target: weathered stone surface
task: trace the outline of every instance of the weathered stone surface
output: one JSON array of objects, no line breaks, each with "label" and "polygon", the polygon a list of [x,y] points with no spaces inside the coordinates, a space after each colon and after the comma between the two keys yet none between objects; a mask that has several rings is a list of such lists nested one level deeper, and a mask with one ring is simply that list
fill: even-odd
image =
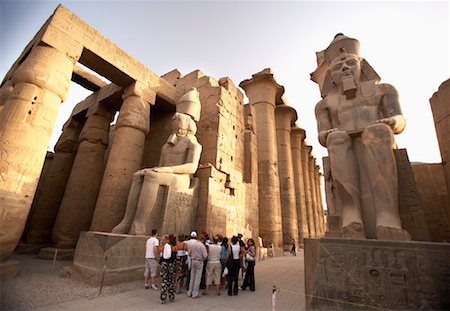
[{"label": "weathered stone surface", "polygon": [[295,123],[297,116],[295,109],[284,104],[282,105],[277,105],[275,109],[276,126],[278,161],[278,167],[280,183],[280,195],[282,210],[283,244],[284,251],[289,251],[292,247],[292,239],[299,240],[298,235],[298,225],[295,188],[292,153],[291,148],[291,125]]},{"label": "weathered stone surface", "polygon": [[396,159],[396,163],[398,176],[398,198],[399,210],[402,226],[411,235],[411,239],[417,241],[430,241],[430,236],[429,231],[424,214],[424,206],[421,199],[408,156],[406,149],[398,149],[393,151]]},{"label": "weathered stone surface", "polygon": [[90,225],[101,183],[103,174],[105,152],[108,145],[109,132],[112,113],[109,109],[101,105],[93,114],[89,116],[80,134],[80,142],[71,172],[52,232],[52,240],[55,246],[59,248],[75,248],[80,232],[88,230]]},{"label": "weathered stone surface", "polygon": [[412,169],[417,184],[418,194],[420,194],[423,208],[423,212],[431,241],[436,242],[450,242],[450,200],[447,192],[446,181],[443,166],[439,163],[432,164],[418,163],[412,163]]},{"label": "weathered stone surface", "polygon": [[150,104],[154,103],[154,97],[152,102],[146,102],[141,96],[141,89],[132,85],[124,95],[124,101],[120,110],[118,120],[115,127],[115,135],[106,166],[104,175],[99,192],[94,212],[90,226],[90,230],[109,232],[120,222],[123,217],[133,175],[141,166],[144,149],[145,136],[149,131]]},{"label": "weathered stone surface", "polygon": [[19,261],[11,259],[1,262],[0,263],[0,278],[3,278],[14,277],[19,274],[19,273],[21,269],[21,265]]},{"label": "weathered stone surface", "polygon": [[14,73],[12,80],[14,88],[4,104],[0,116],[0,207],[1,211],[0,224],[2,231],[0,239],[0,262],[5,261],[14,249],[22,234],[35,192],[45,157],[52,129],[61,103],[65,98],[70,82],[70,78],[74,62],[64,54],[53,48],[45,46],[36,46]]},{"label": "weathered stone surface", "polygon": [[67,125],[64,130],[55,146],[55,154],[50,169],[41,193],[37,194],[33,202],[36,206],[31,212],[29,218],[29,225],[26,234],[26,241],[30,244],[49,243],[51,240],[51,232],[58,213],[59,208],[63,198],[65,189],[70,175],[78,146],[79,135],[84,122],[82,122],[72,119]]},{"label": "weathered stone surface", "polygon": [[[318,141],[328,149],[331,172],[335,193],[343,203],[341,210],[341,218],[344,237],[355,238],[384,238],[393,237],[400,240],[410,239],[409,235],[401,226],[398,204],[398,190],[397,173],[393,148],[395,146],[394,135],[402,132],[405,126],[405,121],[401,111],[397,92],[393,86],[388,84],[379,84],[379,76],[370,74],[373,70],[359,55],[359,41],[338,33],[326,49],[318,54],[319,68],[322,64],[328,66],[328,74],[323,78],[334,85],[328,89],[323,99],[316,106],[315,110],[318,127]],[[318,81],[322,92],[326,81]],[[384,235],[388,230],[390,235]]]},{"label": "weathered stone surface", "polygon": [[69,272],[71,277],[94,286],[99,286],[103,281],[103,285],[112,285],[117,283],[137,280],[141,280],[145,266],[145,243],[149,236],[138,236],[96,232],[88,231],[90,232],[82,232],[76,249],[72,267]]},{"label": "weathered stone surface", "polygon": [[276,249],[281,249],[282,245],[282,227],[281,204],[279,190],[278,162],[275,123],[275,104],[284,92],[284,88],[278,84],[273,74],[270,69],[266,69],[256,74],[252,75],[252,79],[241,82],[240,86],[245,90],[250,103],[255,109],[255,115],[257,138],[258,157],[259,211],[259,217],[260,235],[267,244],[273,243]]},{"label": "weathered stone surface", "polygon": [[447,310],[450,306],[448,295],[450,288],[450,265],[448,259],[450,255],[450,244],[442,243],[365,240],[325,238],[321,239],[305,239],[305,289],[307,309],[322,310],[366,310],[370,309],[419,310]]},{"label": "weathered stone surface", "polygon": [[298,244],[300,248],[303,248],[303,239],[309,237],[307,215],[307,210],[306,201],[304,176],[303,171],[302,152],[302,148],[303,142],[306,136],[305,130],[294,126],[291,130],[291,147],[293,162],[294,178],[296,198],[296,203],[297,211],[299,239]]},{"label": "weathered stone surface", "polygon": [[312,191],[311,186],[309,171],[309,155],[312,151],[312,147],[307,145],[303,142],[302,148],[301,153],[302,151],[302,163],[304,178],[304,183],[305,191],[307,218],[309,234],[309,237],[313,238],[317,236],[317,234],[314,222],[313,203]]},{"label": "weathered stone surface", "polygon": [[445,174],[447,187],[447,192],[450,193],[450,136],[447,134],[450,133],[450,103],[449,105],[450,97],[450,79],[443,82],[439,87],[438,91],[434,93],[430,100],[430,105],[432,110],[436,131],[437,136]]}]

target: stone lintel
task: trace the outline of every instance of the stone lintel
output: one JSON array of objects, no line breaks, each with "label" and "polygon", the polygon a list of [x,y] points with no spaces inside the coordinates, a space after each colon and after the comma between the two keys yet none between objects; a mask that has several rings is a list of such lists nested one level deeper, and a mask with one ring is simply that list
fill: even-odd
[{"label": "stone lintel", "polygon": [[84,69],[80,66],[75,64],[74,69],[72,75],[72,81],[80,85],[89,90],[94,92],[107,85],[108,84],[93,74]]},{"label": "stone lintel", "polygon": [[78,114],[92,106],[96,104],[96,102],[109,103],[113,104],[116,100],[123,92],[123,88],[114,84],[108,84],[92,94],[87,97],[82,101],[76,105],[72,111],[71,115],[66,123],[63,127],[66,127],[72,117]]}]

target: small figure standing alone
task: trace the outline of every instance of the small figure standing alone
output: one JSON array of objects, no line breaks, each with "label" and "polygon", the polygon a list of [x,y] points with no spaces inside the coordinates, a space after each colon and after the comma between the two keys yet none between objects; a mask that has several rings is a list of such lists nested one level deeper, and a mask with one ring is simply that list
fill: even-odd
[{"label": "small figure standing alone", "polygon": [[292,238],[292,247],[290,253],[294,256],[296,256],[296,242],[294,238]]}]

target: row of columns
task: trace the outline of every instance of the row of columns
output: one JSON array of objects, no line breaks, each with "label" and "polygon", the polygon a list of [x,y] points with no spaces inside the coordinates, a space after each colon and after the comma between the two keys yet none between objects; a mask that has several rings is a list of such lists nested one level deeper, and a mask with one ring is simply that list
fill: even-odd
[{"label": "row of columns", "polygon": [[[123,101],[119,114],[115,136],[105,169],[105,152],[109,144],[108,137],[114,110],[98,101],[89,108],[86,116],[74,115],[65,126],[62,134],[55,147],[55,154],[40,196],[34,204],[27,226],[26,239],[29,244],[45,244],[51,240],[57,248],[70,248],[75,246],[81,231],[90,230],[110,231],[122,219],[133,172],[140,169],[146,136],[149,130],[150,105],[155,103],[156,93],[145,85],[135,82],[124,90]],[[0,224],[2,231],[0,238],[0,269],[9,258],[21,238],[27,219],[44,162],[51,134],[60,105],[66,98],[76,60],[52,47],[37,45],[1,88],[0,119]]]},{"label": "row of columns", "polygon": [[244,89],[249,100],[249,104],[254,107],[255,113],[258,161],[259,211],[260,234],[267,245],[272,243],[278,251],[290,249],[293,238],[302,246],[304,238],[324,236],[325,230],[324,216],[321,197],[320,172],[315,160],[311,153],[312,147],[305,144],[305,131],[295,126],[297,115],[294,109],[284,104],[281,97],[285,89],[277,83],[270,69],[266,69],[261,72],[253,75],[251,79],[241,82],[240,86]]},{"label": "row of columns", "polygon": [[114,111],[100,103],[96,103],[88,113],[86,122],[79,136],[79,145],[55,223],[52,230],[52,244],[58,248],[71,248],[75,247],[81,231],[91,230],[96,231],[111,232],[112,228],[119,223],[123,216],[132,176],[134,172],[141,168],[142,155],[144,151],[145,137],[150,127],[150,105],[156,99],[156,93],[150,92],[137,82],[126,89],[122,97],[123,101],[115,127],[115,134],[107,160],[106,151],[109,144],[109,131]]}]

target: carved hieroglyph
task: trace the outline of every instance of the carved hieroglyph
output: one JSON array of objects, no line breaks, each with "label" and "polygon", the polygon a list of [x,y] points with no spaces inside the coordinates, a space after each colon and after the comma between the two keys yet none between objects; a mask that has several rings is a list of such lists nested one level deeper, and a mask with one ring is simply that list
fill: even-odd
[{"label": "carved hieroglyph", "polygon": [[394,135],[402,132],[406,124],[400,108],[397,91],[390,84],[379,84],[379,77],[359,54],[359,41],[338,33],[327,49],[317,54],[319,67],[312,75],[312,79],[319,84],[323,98],[317,105],[315,111],[318,124],[319,142],[328,149],[334,193],[342,204],[341,212],[344,237],[410,240],[409,234],[402,229],[398,208],[398,199],[397,172],[393,150],[395,146]]},{"label": "carved hieroglyph", "polygon": [[[161,230],[159,220],[166,219],[166,203],[169,189],[173,191],[189,189],[196,182],[191,182],[192,176],[197,171],[202,148],[195,136],[197,129],[196,123],[199,119],[201,106],[197,89],[193,88],[180,98],[176,107],[177,111],[172,118],[172,133],[162,148],[159,166],[140,170],[133,175],[133,179],[128,199],[124,217],[120,223],[113,229],[113,233],[124,233],[144,235],[154,228]],[[188,207],[197,200],[189,200]],[[170,222],[176,219],[167,219]]]}]

